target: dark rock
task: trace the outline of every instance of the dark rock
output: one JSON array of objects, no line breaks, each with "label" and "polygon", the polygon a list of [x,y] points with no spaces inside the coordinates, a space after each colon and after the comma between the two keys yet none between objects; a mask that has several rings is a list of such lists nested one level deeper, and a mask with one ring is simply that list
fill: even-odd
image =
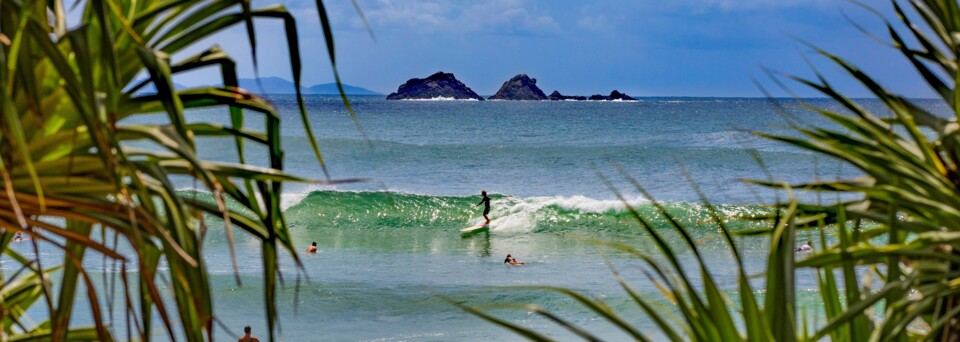
[{"label": "dark rock", "polygon": [[612,101],[616,100],[627,101],[636,101],[636,99],[627,95],[616,90],[613,90],[609,96],[606,96],[598,94],[590,96],[589,100],[594,101]]},{"label": "dark rock", "polygon": [[474,99],[482,101],[483,99],[468,87],[454,77],[452,73],[438,72],[424,79],[412,78],[398,88],[398,91],[387,96],[387,100],[419,99],[450,98],[463,100],[466,99]]},{"label": "dark rock", "polygon": [[531,78],[525,74],[519,74],[504,83],[496,94],[488,98],[491,100],[532,100],[537,101],[542,100],[546,100],[547,98],[543,91],[536,86],[536,79]]},{"label": "dark rock", "polygon": [[555,89],[555,91],[551,93],[548,97],[549,100],[557,101],[572,100],[583,101],[587,99],[586,97],[582,96],[567,96],[563,95],[557,91]]},{"label": "dark rock", "polygon": [[611,100],[635,101],[636,101],[636,99],[631,97],[616,90],[613,90],[609,96]]}]

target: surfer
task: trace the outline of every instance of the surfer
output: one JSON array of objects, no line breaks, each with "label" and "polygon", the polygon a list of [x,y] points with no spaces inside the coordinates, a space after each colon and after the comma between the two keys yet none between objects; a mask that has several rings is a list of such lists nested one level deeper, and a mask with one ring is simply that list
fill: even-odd
[{"label": "surfer", "polygon": [[812,241],[808,241],[807,243],[803,244],[795,249],[795,252],[800,253],[804,253],[811,252],[813,249],[813,245]]},{"label": "surfer", "polygon": [[22,233],[23,232],[16,232],[15,236],[13,240],[16,242],[19,242],[23,240]]},{"label": "surfer", "polygon": [[255,337],[251,336],[251,330],[252,330],[250,326],[245,326],[244,331],[245,335],[238,340],[238,342],[260,342],[258,341],[260,340]]},{"label": "surfer", "polygon": [[318,250],[317,244],[318,243],[314,241],[311,246],[309,246],[306,250],[307,253],[316,254]]},{"label": "surfer", "polygon": [[511,254],[507,254],[506,258],[503,262],[511,265],[524,265],[524,263],[513,258]]},{"label": "surfer", "polygon": [[491,221],[488,216],[488,215],[490,211],[490,199],[487,195],[486,191],[484,190],[483,189],[481,193],[482,197],[481,201],[477,204],[474,206],[479,206],[480,204],[484,204],[484,209],[483,216],[486,220],[486,224],[489,224]]}]

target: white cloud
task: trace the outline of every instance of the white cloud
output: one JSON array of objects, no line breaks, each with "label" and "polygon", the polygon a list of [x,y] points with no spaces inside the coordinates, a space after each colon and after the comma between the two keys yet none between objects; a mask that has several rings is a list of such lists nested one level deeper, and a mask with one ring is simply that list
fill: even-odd
[{"label": "white cloud", "polygon": [[[365,15],[372,26],[376,29],[397,29],[425,33],[443,32],[548,35],[562,33],[560,25],[549,15],[538,11],[536,1],[526,0],[497,0],[480,2],[421,0],[378,0],[368,3],[361,3]],[[363,26],[359,20],[355,20],[354,27]]]},{"label": "white cloud", "polygon": [[547,15],[533,13],[527,8],[536,9],[536,2],[521,0],[497,0],[476,3],[465,9],[456,21],[470,32],[519,33],[539,35],[547,35],[560,33],[563,31],[553,18]]},{"label": "white cloud", "polygon": [[834,2],[830,0],[701,0],[697,1],[693,1],[694,4],[699,3],[729,11],[758,9],[771,8],[776,8],[800,6],[818,6]]},{"label": "white cloud", "polygon": [[614,27],[612,23],[606,16],[600,15],[596,16],[589,16],[580,18],[577,23],[577,27],[582,29],[596,31],[605,31],[610,30]]},{"label": "white cloud", "polygon": [[393,28],[412,29],[417,32],[426,33],[433,32],[449,24],[447,17],[450,7],[440,2],[418,1],[400,1],[382,0],[368,8],[363,8],[364,14],[372,26],[380,28]]}]

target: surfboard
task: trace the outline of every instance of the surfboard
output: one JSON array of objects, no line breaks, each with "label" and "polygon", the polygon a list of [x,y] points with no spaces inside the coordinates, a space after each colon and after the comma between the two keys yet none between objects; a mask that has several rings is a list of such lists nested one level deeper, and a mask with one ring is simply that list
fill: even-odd
[{"label": "surfboard", "polygon": [[[481,223],[474,226],[464,228],[460,230],[461,237],[465,238],[482,232],[489,231],[490,225],[491,224]],[[493,221],[490,222],[493,223]]]}]

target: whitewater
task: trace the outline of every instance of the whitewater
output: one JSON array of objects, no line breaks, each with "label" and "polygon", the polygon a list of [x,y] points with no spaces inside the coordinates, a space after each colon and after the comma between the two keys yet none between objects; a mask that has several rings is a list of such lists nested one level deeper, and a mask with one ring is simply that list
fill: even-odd
[{"label": "whitewater", "polygon": [[[659,203],[691,232],[721,285],[733,290],[735,265],[692,181],[734,231],[759,228],[751,219],[769,212],[765,206],[786,196],[742,182],[743,178],[797,182],[859,175],[856,169],[750,134],[755,131],[796,136],[785,119],[766,99],[714,98],[641,98],[638,102],[498,101],[386,101],[381,95],[352,98],[361,127],[356,126],[337,96],[307,96],[307,105],[331,178],[362,178],[368,181],[329,186],[300,182],[284,185],[283,208],[304,268],[300,273],[290,257],[283,260],[284,287],[280,294],[281,340],[412,341],[506,341],[519,337],[449,305],[441,296],[472,305],[534,303],[556,312],[567,320],[613,341],[628,338],[567,297],[538,291],[496,290],[497,286],[524,285],[564,286],[603,299],[629,323],[648,331],[653,327],[610,275],[614,268],[643,295],[666,304],[644,275],[637,259],[598,245],[600,241],[621,243],[652,254],[654,247],[631,214],[631,209],[645,217],[674,244],[680,238],[667,232],[669,224],[653,203]],[[217,339],[229,339],[245,325],[264,332],[261,264],[257,240],[238,233],[236,242],[242,285],[236,283],[223,225],[209,216],[205,263],[215,285],[215,312],[222,325],[213,329]],[[310,179],[325,179],[306,139],[292,96],[269,96],[281,113],[286,172]],[[541,317],[516,310],[493,310],[496,315],[564,340],[574,336]],[[763,238],[737,238],[748,271],[763,271],[767,245]],[[489,233],[462,239],[457,230],[482,222],[479,191],[491,193],[493,225]],[[200,139],[197,150],[207,159],[235,161],[232,139]],[[799,123],[829,125],[794,100],[782,103]],[[799,305],[816,302],[816,279],[799,276]],[[224,109],[191,111],[189,121],[225,122],[229,116]],[[264,149],[251,144],[246,159],[265,166]],[[195,184],[180,182],[181,191],[208,198],[209,194]],[[521,267],[504,266],[502,262],[507,252],[527,264]],[[918,101],[933,113],[945,112],[938,101]],[[314,256],[301,252],[314,241],[321,251]],[[835,201],[803,193],[798,196],[807,201]],[[838,109],[826,100],[812,99],[811,103]],[[875,101],[865,100],[866,107],[881,110]],[[651,193],[645,197],[631,179]],[[258,120],[250,120],[246,125],[258,129]]]}]

